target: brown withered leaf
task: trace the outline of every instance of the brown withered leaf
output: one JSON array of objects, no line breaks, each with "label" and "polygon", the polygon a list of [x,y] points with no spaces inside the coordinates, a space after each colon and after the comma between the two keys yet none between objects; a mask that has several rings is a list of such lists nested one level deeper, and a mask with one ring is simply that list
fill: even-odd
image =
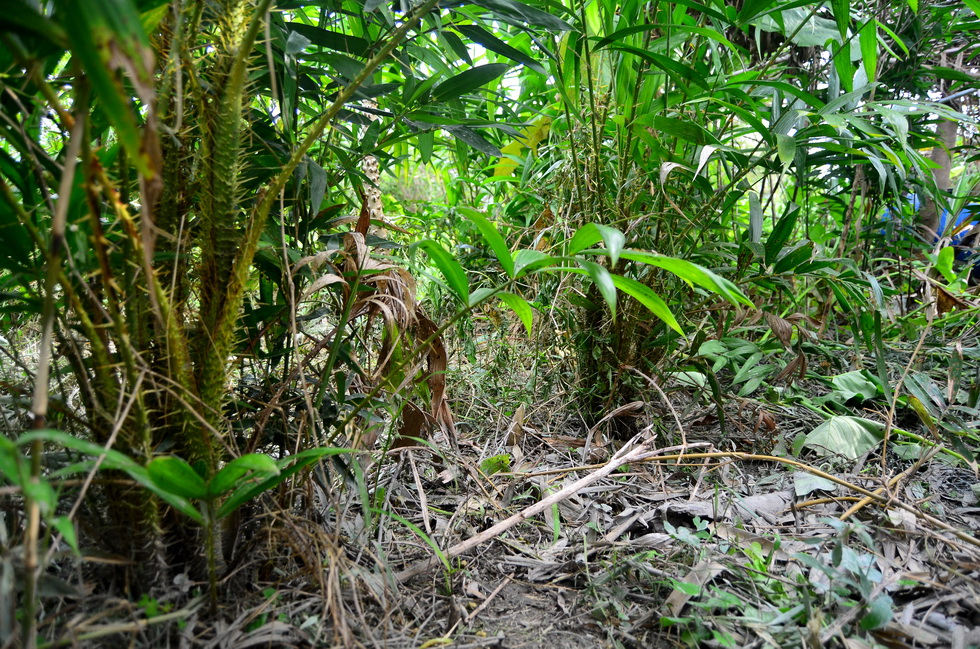
[{"label": "brown withered leaf", "polygon": [[[446,397],[446,372],[448,365],[448,356],[441,336],[435,336],[430,343],[428,354],[428,380],[431,396],[431,409],[432,415],[449,438],[451,443],[455,444],[456,434],[454,419]],[[438,327],[418,308],[416,314],[417,323],[416,328],[416,334],[419,340],[427,340],[436,334]]]},{"label": "brown withered leaf", "polygon": [[413,403],[407,402],[402,410],[401,423],[397,436],[391,444],[392,449],[407,447],[417,445],[419,440],[424,440],[429,438],[430,421],[426,414]]},{"label": "brown withered leaf", "polygon": [[791,345],[793,324],[787,320],[765,311],[765,318],[771,330],[784,349],[790,349]]},{"label": "brown withered leaf", "polygon": [[967,302],[949,292],[940,285],[935,286],[937,301],[937,309],[939,316],[956,309],[967,309],[971,306]]},{"label": "brown withered leaf", "polygon": [[799,353],[781,372],[774,377],[773,382],[778,383],[789,378],[790,383],[804,378],[808,365],[805,354]]},{"label": "brown withered leaf", "polygon": [[524,436],[524,429],[525,407],[522,403],[515,411],[514,416],[507,432],[506,443],[507,446],[515,446],[520,444]]}]

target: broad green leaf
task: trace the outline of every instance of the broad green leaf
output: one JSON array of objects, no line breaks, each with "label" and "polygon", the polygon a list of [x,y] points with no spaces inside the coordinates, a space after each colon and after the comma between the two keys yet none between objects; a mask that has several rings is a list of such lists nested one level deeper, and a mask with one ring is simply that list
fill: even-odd
[{"label": "broad green leaf", "polygon": [[877,446],[883,437],[883,425],[877,422],[862,418],[850,416],[833,416],[808,434],[804,446],[812,449],[822,455],[839,455],[851,461],[855,460]]},{"label": "broad green leaf", "polygon": [[741,304],[746,306],[755,307],[754,303],[747,297],[731,282],[698,265],[688,261],[641,251],[627,250],[620,257],[661,268],[676,275],[680,278],[717,294],[736,305]]},{"label": "broad green leaf", "polygon": [[766,265],[771,265],[776,259],[795,228],[800,211],[799,206],[795,205],[790,205],[786,213],[777,223],[767,239],[765,246],[765,261]]},{"label": "broad green leaf", "polygon": [[785,169],[792,164],[795,158],[797,146],[795,137],[782,134],[777,134],[777,153],[780,161]]},{"label": "broad green leaf", "polygon": [[515,274],[514,261],[506,242],[495,226],[481,213],[471,208],[459,207],[458,211],[466,216],[476,225],[494,253],[507,275],[513,278]]},{"label": "broad green leaf", "polygon": [[794,484],[794,493],[799,498],[804,497],[815,491],[821,491],[832,492],[837,490],[838,486],[837,484],[825,478],[810,473],[805,471],[795,471],[792,476]]},{"label": "broad green leaf", "polygon": [[163,456],[154,459],[148,464],[147,469],[150,479],[161,489],[167,492],[189,500],[203,499],[208,496],[207,487],[202,477],[184,460],[175,456]]},{"label": "broad green leaf", "polygon": [[568,251],[568,255],[575,255],[584,250],[591,247],[602,240],[602,235],[595,223],[588,223],[578,229],[569,242]]},{"label": "broad green leaf", "polygon": [[891,597],[886,594],[881,594],[872,601],[867,607],[867,613],[860,621],[859,625],[862,630],[867,631],[871,631],[883,628],[893,619],[894,603]]},{"label": "broad green leaf", "polygon": [[479,66],[466,70],[444,81],[434,88],[432,92],[432,100],[436,102],[443,102],[458,98],[487,84],[506,73],[510,66],[502,63],[494,63]]},{"label": "broad green leaf", "polygon": [[242,481],[255,479],[258,475],[279,474],[279,469],[275,461],[269,455],[252,453],[242,456],[233,460],[216,473],[207,486],[208,498],[218,497],[235,488],[239,487]]},{"label": "broad green leaf", "polygon": [[878,42],[877,21],[873,18],[868,20],[861,30],[859,36],[862,55],[862,59],[868,81],[875,81],[877,73],[877,52]]},{"label": "broad green leaf", "polygon": [[416,244],[420,248],[426,252],[442,273],[451,289],[455,292],[465,306],[469,303],[469,287],[465,271],[451,254],[437,242],[430,240],[425,240]]},{"label": "broad green leaf", "polygon": [[280,469],[279,473],[258,482],[250,482],[236,489],[229,498],[225,500],[216,512],[216,517],[220,520],[248,501],[277,486],[288,478],[324,458],[337,455],[356,453],[357,451],[351,449],[332,447],[321,447],[306,450],[279,460],[277,464]]},{"label": "broad green leaf", "polygon": [[612,275],[613,282],[618,289],[637,300],[652,313],[680,335],[685,335],[676,319],[663,299],[645,285],[633,279],[618,275]]},{"label": "broad green leaf", "polygon": [[859,397],[861,401],[872,399],[879,395],[881,391],[877,383],[871,379],[866,370],[856,370],[836,376],[832,378],[832,383],[843,402]]},{"label": "broad green leaf", "polygon": [[514,256],[515,266],[515,278],[522,276],[522,274],[540,267],[553,264],[554,260],[547,254],[537,250],[531,249],[521,249],[516,252]]},{"label": "broad green leaf", "polygon": [[523,52],[509,45],[478,25],[455,25],[455,29],[468,38],[489,50],[523,64],[541,74],[547,74],[546,69],[538,62]]},{"label": "broad green leaf", "polygon": [[500,300],[506,304],[520,319],[527,330],[528,336],[532,336],[533,315],[532,308],[523,297],[509,292],[504,292],[499,295]]},{"label": "broad green leaf", "polygon": [[578,259],[578,263],[592,279],[607,305],[610,311],[611,317],[615,322],[616,316],[617,295],[615,285],[612,276],[606,268],[597,263],[582,259]]}]

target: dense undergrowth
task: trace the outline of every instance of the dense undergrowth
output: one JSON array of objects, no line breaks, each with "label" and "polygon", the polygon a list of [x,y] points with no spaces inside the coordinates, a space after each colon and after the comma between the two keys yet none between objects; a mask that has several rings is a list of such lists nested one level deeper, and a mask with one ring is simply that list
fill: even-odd
[{"label": "dense undergrowth", "polygon": [[700,646],[919,646],[979,644],[975,584],[980,352],[974,242],[977,3],[745,1],[387,3],[350,1],[18,0],[0,19],[0,413],[0,643],[5,646],[133,644],[143,646]]}]

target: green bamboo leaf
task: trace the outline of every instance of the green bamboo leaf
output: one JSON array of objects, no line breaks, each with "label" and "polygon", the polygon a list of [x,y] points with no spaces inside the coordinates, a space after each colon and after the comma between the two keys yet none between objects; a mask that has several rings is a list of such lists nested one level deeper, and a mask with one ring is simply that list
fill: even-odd
[{"label": "green bamboo leaf", "polygon": [[63,28],[37,11],[35,3],[22,0],[8,0],[10,4],[0,14],[0,31],[9,31],[20,34],[31,32],[43,37],[59,47],[63,49],[68,47],[68,36]]},{"label": "green bamboo leaf", "polygon": [[747,297],[731,282],[698,265],[688,261],[641,251],[629,250],[622,253],[622,258],[662,268],[693,284],[700,286],[723,297],[734,305],[743,305],[755,308],[754,303]]},{"label": "green bamboo leaf", "polygon": [[365,56],[370,46],[368,41],[362,38],[328,30],[320,27],[297,22],[286,22],[286,26],[290,31],[301,34],[313,44],[320,47],[342,52],[358,57]]},{"label": "green bamboo leaf", "polygon": [[592,279],[607,305],[610,311],[611,316],[614,322],[616,318],[617,295],[616,288],[612,276],[606,268],[597,263],[578,258],[578,263]]},{"label": "green bamboo leaf", "polygon": [[102,466],[106,468],[124,471],[128,473],[134,469],[144,469],[137,462],[122,453],[76,437],[61,431],[47,429],[34,431],[19,436],[16,442],[16,446],[25,446],[37,441],[52,443],[62,447],[71,449],[95,457],[104,456]]},{"label": "green bamboo leaf", "polygon": [[749,241],[754,244],[759,243],[761,240],[764,222],[764,213],[759,195],[754,191],[749,193]]},{"label": "green bamboo leaf", "polygon": [[538,62],[523,52],[509,45],[478,25],[456,25],[455,29],[468,38],[489,50],[523,64],[529,68],[541,74],[547,74],[545,68]]},{"label": "green bamboo leaf", "polygon": [[[152,480],[146,469],[124,454],[75,437],[61,431],[51,430],[40,430],[21,435],[16,442],[18,446],[28,445],[38,440],[54,444],[96,457],[102,457],[101,468],[119,470],[125,472],[138,483],[184,514],[198,522],[203,522],[203,517],[199,511],[183,497],[160,487]],[[72,465],[75,472],[88,471],[94,465],[94,461]],[[2,448],[0,448],[0,456],[2,456]]]},{"label": "green bamboo leaf", "polygon": [[795,137],[783,134],[777,134],[777,155],[785,170],[793,162],[796,154],[797,144]]},{"label": "green bamboo leaf", "polygon": [[701,145],[718,142],[718,140],[705,129],[693,121],[659,115],[643,116],[634,121],[640,125],[650,126],[659,131],[686,141]]},{"label": "green bamboo leaf", "polygon": [[442,273],[451,289],[455,292],[465,306],[469,304],[469,287],[465,271],[451,254],[437,242],[430,240],[425,240],[414,245],[425,251]]},{"label": "green bamboo leaf", "polygon": [[875,81],[877,73],[877,54],[878,40],[877,21],[873,19],[869,19],[862,28],[859,34],[860,47],[862,55],[862,59],[868,81]]},{"label": "green bamboo leaf", "polygon": [[607,251],[610,257],[611,267],[615,267],[624,248],[625,244],[625,236],[622,232],[615,228],[608,226],[597,224],[595,225],[601,235]]},{"label": "green bamboo leaf", "polygon": [[207,487],[202,477],[184,460],[175,456],[164,456],[155,458],[148,464],[147,469],[150,478],[160,489],[189,500],[203,499],[208,496]]},{"label": "green bamboo leaf", "polygon": [[521,276],[525,273],[535,269],[550,265],[554,263],[553,258],[543,252],[531,249],[521,249],[516,252],[514,256],[515,265],[514,272],[514,277],[517,278]]},{"label": "green bamboo leaf", "polygon": [[531,307],[523,297],[509,292],[504,292],[498,296],[520,319],[524,325],[530,337],[532,333],[533,317],[533,312]]},{"label": "green bamboo leaf", "polygon": [[499,158],[502,155],[499,149],[471,128],[461,125],[448,125],[441,127],[450,133],[458,140],[463,143],[472,147],[477,150],[490,156]]},{"label": "green bamboo leaf", "polygon": [[685,335],[676,319],[663,299],[647,286],[633,279],[613,274],[612,278],[616,287],[624,293],[636,299],[652,313],[680,335]]},{"label": "green bamboo leaf", "polygon": [[803,241],[780,256],[773,269],[774,274],[780,274],[790,272],[802,264],[809,261],[813,256],[813,243],[808,241]]},{"label": "green bamboo leaf", "polygon": [[467,64],[472,65],[472,60],[467,47],[455,32],[448,30],[442,30],[440,35],[446,42],[458,58],[466,62]]},{"label": "green bamboo leaf", "polygon": [[478,211],[468,207],[458,207],[458,211],[468,217],[478,228],[489,245],[508,276],[513,278],[515,274],[514,261],[506,242],[495,226]]},{"label": "green bamboo leaf", "polygon": [[593,246],[597,243],[602,240],[602,235],[595,223],[588,223],[579,228],[573,236],[568,245],[568,255],[575,255],[582,251]]},{"label": "green bamboo leaf", "polygon": [[673,24],[667,25],[659,23],[651,23],[622,28],[599,40],[594,46],[594,50],[598,50],[631,35],[648,31],[661,31],[668,29],[673,33],[689,33],[698,35],[720,43],[731,49],[738,49],[724,35],[715,30],[707,28]]},{"label": "green bamboo leaf", "polygon": [[784,216],[779,220],[767,239],[765,246],[765,261],[766,265],[771,265],[776,259],[795,228],[800,212],[799,206],[791,205]]},{"label": "green bamboo leaf", "polygon": [[645,59],[662,70],[676,83],[681,86],[696,85],[705,90],[709,89],[703,74],[699,73],[691,67],[656,52],[624,44],[616,44],[610,48],[631,53]]},{"label": "green bamboo leaf", "polygon": [[846,40],[848,36],[848,31],[851,19],[850,8],[850,4],[849,0],[831,0],[831,9],[839,31],[842,40]]},{"label": "green bamboo leaf", "polygon": [[264,454],[247,454],[231,461],[219,471],[209,482],[207,486],[207,497],[212,498],[219,497],[231,489],[239,487],[244,479],[250,480],[260,475],[266,478],[268,474],[279,474],[279,469],[274,459]]},{"label": "green bamboo leaf", "polygon": [[573,27],[563,20],[546,12],[513,0],[471,0],[472,4],[486,8],[490,10],[506,22],[511,22],[515,19],[521,22],[553,31],[572,31]]},{"label": "green bamboo leaf", "polygon": [[480,65],[466,70],[444,81],[434,88],[432,92],[432,100],[438,102],[444,102],[449,100],[456,99],[485,85],[505,74],[510,68],[509,64],[499,63]]}]

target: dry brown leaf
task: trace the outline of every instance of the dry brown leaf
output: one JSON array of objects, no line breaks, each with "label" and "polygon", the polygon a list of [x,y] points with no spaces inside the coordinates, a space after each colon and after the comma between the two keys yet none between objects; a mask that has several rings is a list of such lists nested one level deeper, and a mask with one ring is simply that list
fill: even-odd
[{"label": "dry brown leaf", "polygon": [[418,444],[418,440],[423,440],[428,439],[429,429],[429,423],[425,413],[414,404],[408,401],[402,410],[401,420],[401,424],[399,428],[398,435],[391,444],[391,449],[413,446]]},{"label": "dry brown leaf", "polygon": [[[703,561],[695,565],[682,581],[684,583],[702,587],[726,570],[725,566],[715,561]],[[679,589],[674,589],[664,602],[670,616],[675,617],[679,615],[692,596]]]},{"label": "dry brown leaf", "polygon": [[790,349],[791,347],[793,324],[789,321],[773,314],[765,312],[764,316],[771,330],[784,349]]},{"label": "dry brown leaf", "polygon": [[524,427],[525,407],[522,403],[515,411],[512,421],[507,431],[506,442],[506,446],[515,446],[520,444],[524,436]]},{"label": "dry brown leaf", "polygon": [[311,295],[328,286],[339,283],[346,286],[347,284],[346,280],[339,276],[331,273],[320,277],[303,292],[300,301],[304,301]]}]

